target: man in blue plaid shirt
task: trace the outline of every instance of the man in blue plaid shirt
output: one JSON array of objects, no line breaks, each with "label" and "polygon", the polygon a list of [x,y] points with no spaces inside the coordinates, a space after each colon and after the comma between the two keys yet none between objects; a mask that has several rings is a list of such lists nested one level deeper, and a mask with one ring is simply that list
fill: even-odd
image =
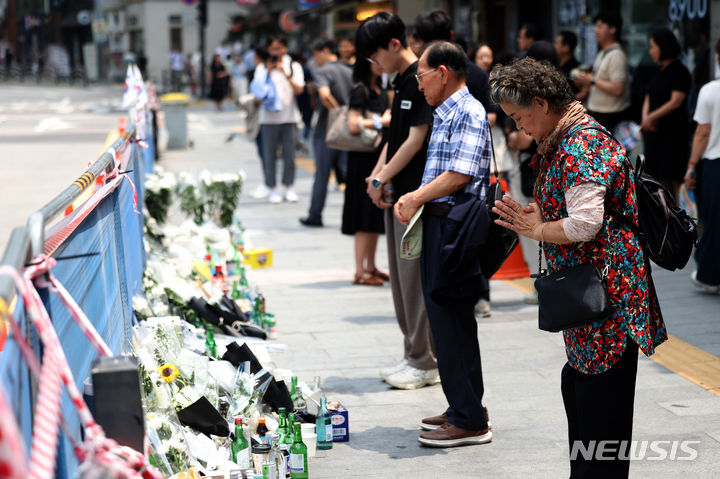
[{"label": "man in blue plaid shirt", "polygon": [[395,213],[400,222],[407,225],[420,206],[424,205],[422,216],[423,234],[421,269],[424,298],[436,351],[440,378],[449,406],[443,414],[423,419],[420,426],[427,431],[420,435],[419,441],[426,446],[445,447],[488,443],[492,440],[486,408],[482,404],[484,389],[474,307],[481,292],[474,288],[470,296],[456,301],[439,303],[431,295],[431,286],[443,272],[440,259],[444,218],[455,202],[455,194],[469,193],[484,198],[488,188],[491,145],[489,124],[485,109],[468,91],[466,84],[467,58],[458,46],[449,42],[438,42],[430,45],[419,60],[416,78],[428,104],[435,106],[433,127],[421,187],[401,197],[395,205]]}]

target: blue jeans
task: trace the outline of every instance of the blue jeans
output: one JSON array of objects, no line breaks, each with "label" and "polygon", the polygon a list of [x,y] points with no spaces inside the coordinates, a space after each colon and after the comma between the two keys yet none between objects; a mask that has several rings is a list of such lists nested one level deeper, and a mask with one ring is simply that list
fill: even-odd
[{"label": "blue jeans", "polygon": [[347,152],[328,148],[323,137],[313,137],[313,146],[316,168],[312,192],[311,203],[308,215],[308,218],[313,221],[321,221],[326,198],[329,178],[332,168],[336,165],[347,165]]}]

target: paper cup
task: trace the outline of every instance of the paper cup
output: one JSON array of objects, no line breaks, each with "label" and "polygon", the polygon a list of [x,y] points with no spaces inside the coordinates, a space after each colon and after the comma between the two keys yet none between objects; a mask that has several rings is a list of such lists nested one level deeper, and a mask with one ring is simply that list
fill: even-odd
[{"label": "paper cup", "polygon": [[308,453],[308,458],[312,458],[315,457],[316,449],[317,436],[314,432],[312,433],[307,433],[303,430],[302,435],[303,443],[306,445]]},{"label": "paper cup", "polygon": [[303,437],[307,434],[312,433],[316,433],[316,425],[313,423],[302,423],[301,425],[301,429]]}]

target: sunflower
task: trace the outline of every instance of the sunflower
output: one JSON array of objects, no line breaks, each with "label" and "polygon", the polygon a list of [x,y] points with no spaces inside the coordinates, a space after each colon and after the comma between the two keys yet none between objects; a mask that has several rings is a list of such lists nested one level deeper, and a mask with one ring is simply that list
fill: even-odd
[{"label": "sunflower", "polygon": [[165,382],[169,383],[173,381],[178,377],[179,373],[177,367],[170,363],[162,365],[158,369],[158,370],[162,378]]}]

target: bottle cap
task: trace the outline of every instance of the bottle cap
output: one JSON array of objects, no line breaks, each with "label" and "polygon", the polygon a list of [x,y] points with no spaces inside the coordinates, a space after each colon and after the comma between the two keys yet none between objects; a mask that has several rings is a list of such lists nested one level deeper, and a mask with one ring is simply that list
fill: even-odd
[{"label": "bottle cap", "polygon": [[266,423],[266,418],[264,417],[262,417],[258,419],[258,422],[263,424]]},{"label": "bottle cap", "polygon": [[243,422],[242,423],[242,418],[240,417],[236,417],[234,421],[234,422],[237,426],[237,424],[242,424]]}]

